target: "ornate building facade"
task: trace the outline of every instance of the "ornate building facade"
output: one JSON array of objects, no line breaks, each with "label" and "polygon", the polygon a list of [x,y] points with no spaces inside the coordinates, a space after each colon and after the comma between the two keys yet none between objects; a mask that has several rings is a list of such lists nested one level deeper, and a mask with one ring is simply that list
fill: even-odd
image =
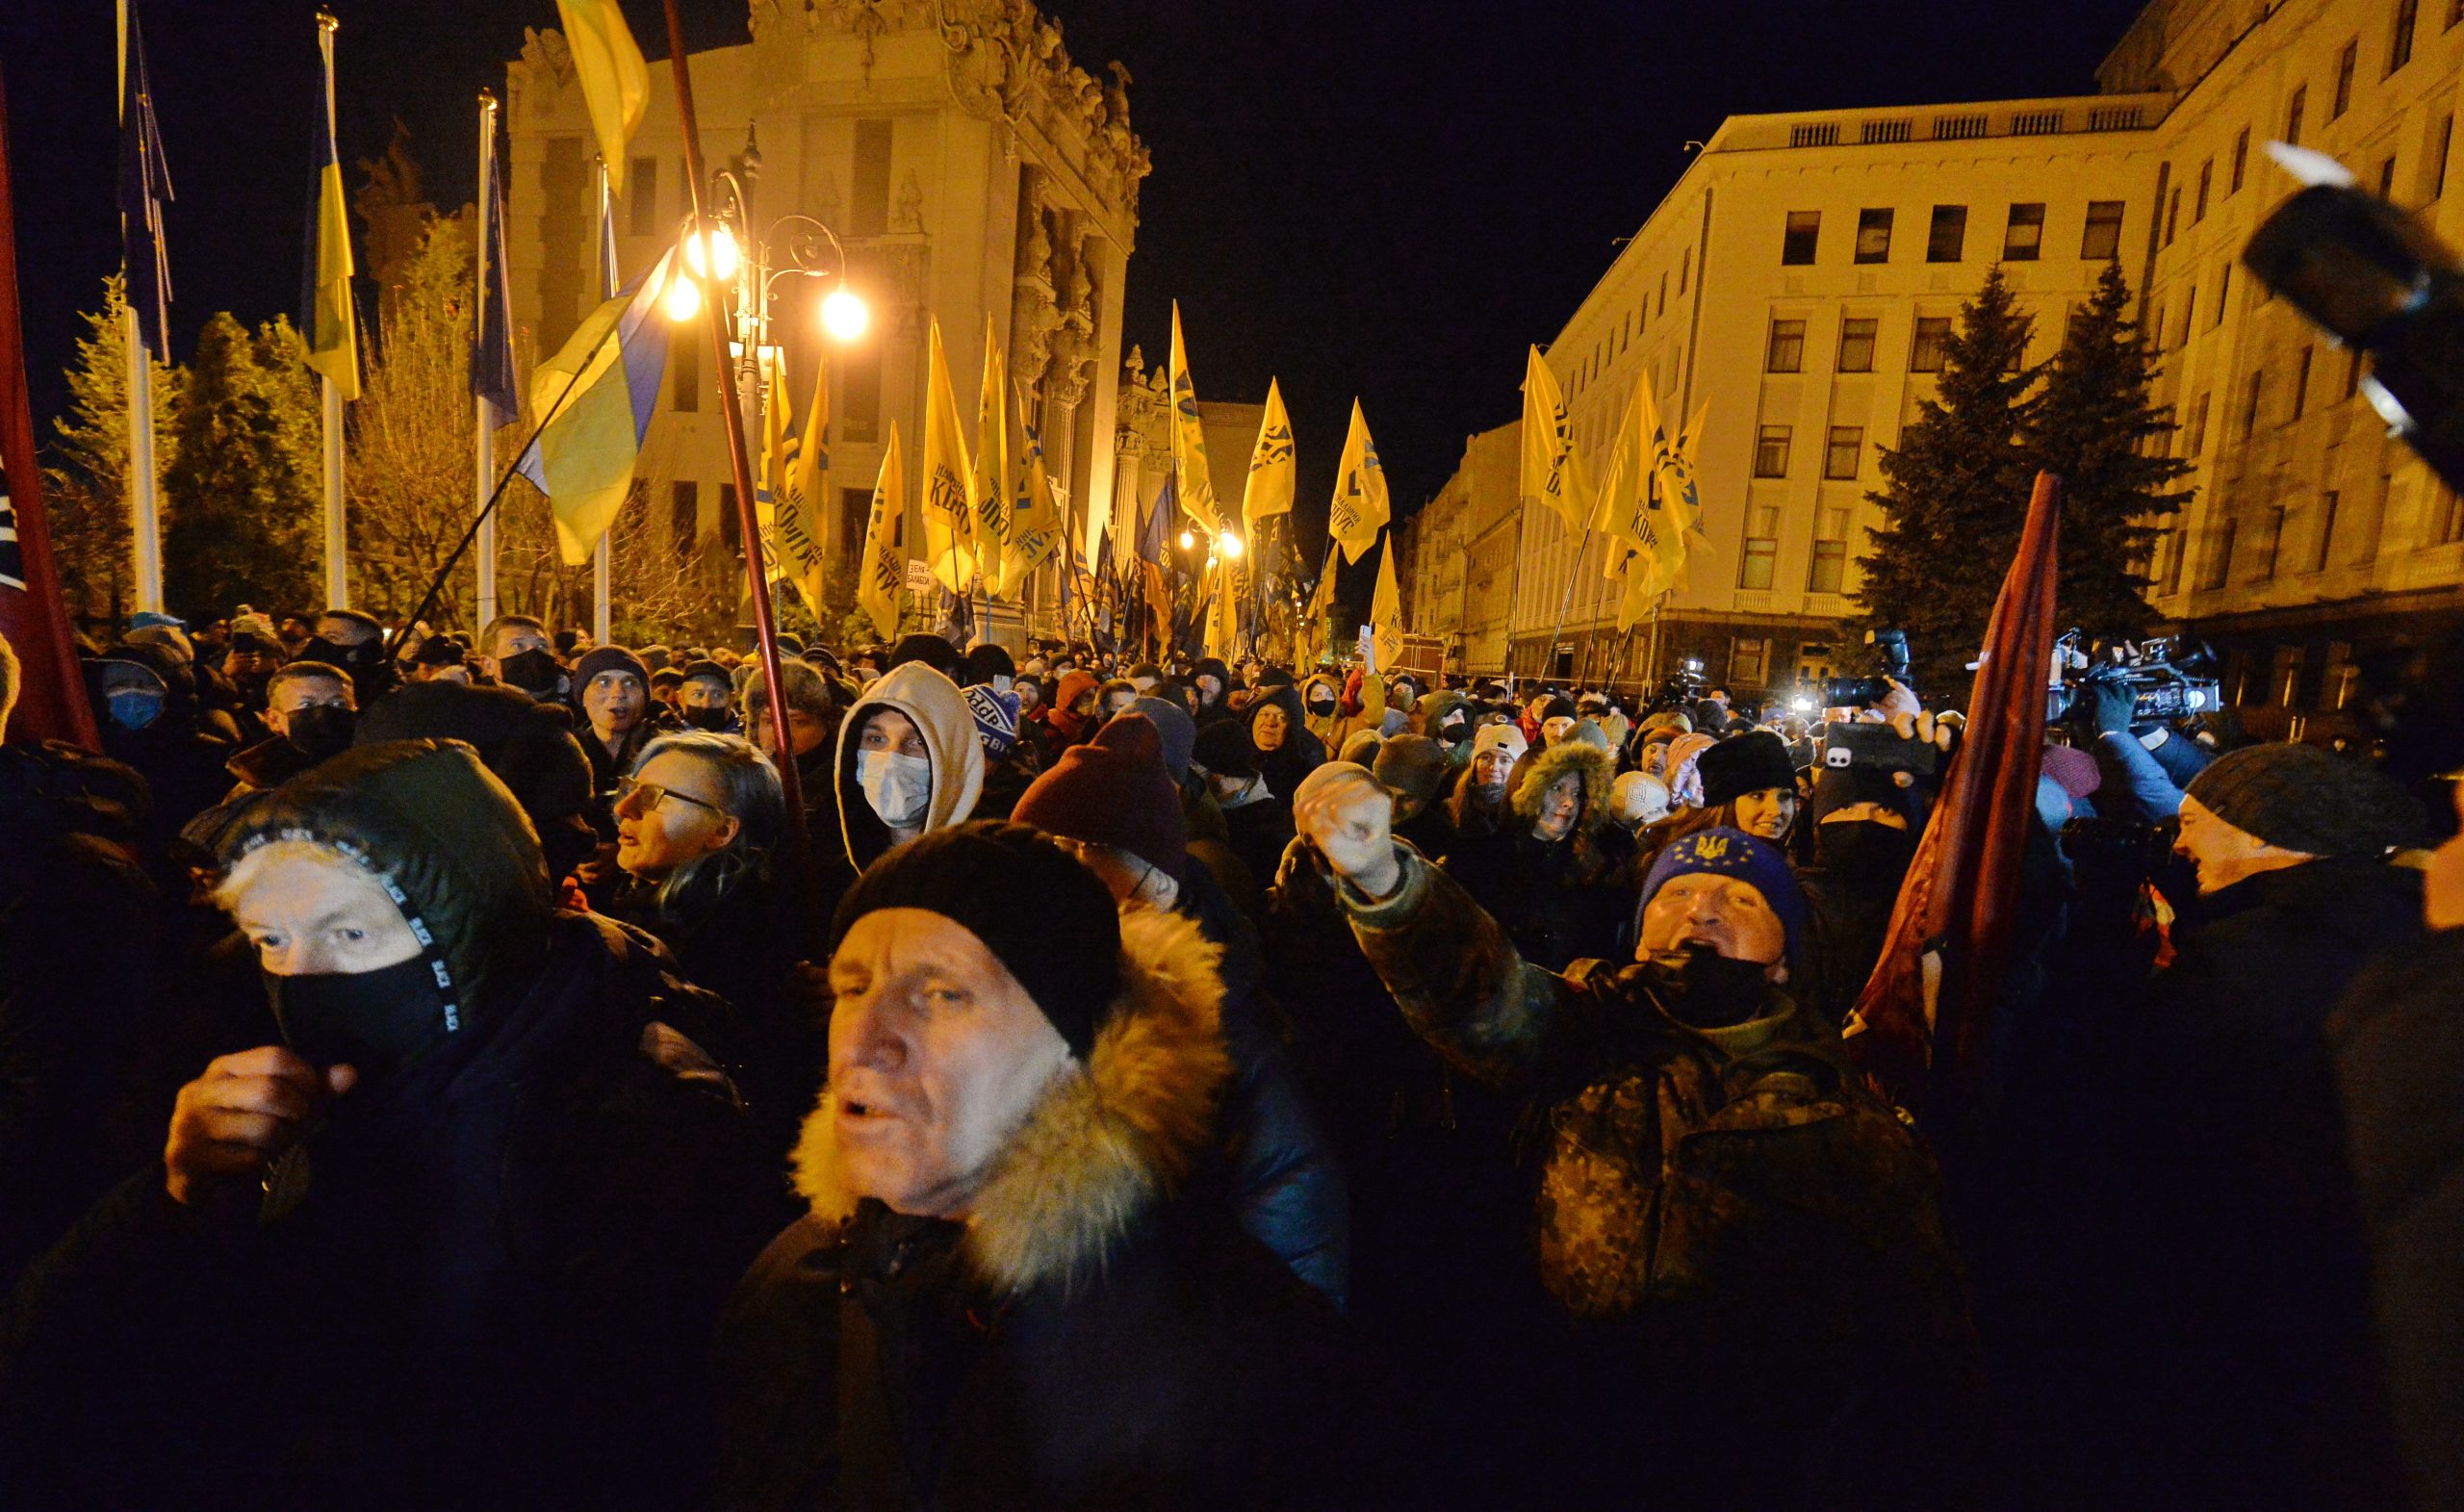
[{"label": "ornate building facade", "polygon": [[[798,256],[827,270],[837,266],[826,241],[791,216],[819,221],[844,249],[849,282],[872,310],[868,332],[844,347],[827,342],[816,320],[821,280],[779,279],[768,341],[783,349],[799,409],[827,357],[834,442],[823,547],[834,561],[853,564],[890,426],[903,436],[911,501],[919,498],[928,329],[936,319],[970,435],[988,324],[1043,440],[1049,473],[1084,535],[1113,497],[1123,293],[1148,156],[1130,127],[1126,71],[1114,64],[1102,81],[1072,60],[1058,23],[1024,0],[750,0],[748,42],[690,58],[710,203],[741,194],[749,237],[768,243],[773,266]],[[519,345],[552,353],[598,298],[596,147],[568,48],[559,33],[534,30],[508,72],[509,267]],[[707,346],[678,342],[641,459],[642,500],[680,553],[716,536],[740,551],[720,409],[707,373]],[[618,269],[630,279],[675,243],[692,208],[668,65],[660,61],[613,213]],[[1047,617],[1057,597],[1047,581],[1025,597]],[[912,502],[905,539],[922,539]]]}]

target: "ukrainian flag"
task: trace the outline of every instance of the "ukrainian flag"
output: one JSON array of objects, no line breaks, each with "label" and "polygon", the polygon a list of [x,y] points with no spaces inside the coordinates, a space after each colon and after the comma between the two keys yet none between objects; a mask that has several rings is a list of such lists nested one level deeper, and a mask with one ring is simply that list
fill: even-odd
[{"label": "ukrainian flag", "polygon": [[319,15],[321,78],[319,123],[313,137],[314,188],[308,221],[306,272],[302,302],[302,324],[308,346],[308,365],[331,382],[346,401],[360,396],[360,377],[351,282],[354,270],[346,216],[346,205],[335,143],[333,52],[334,20],[330,15]]},{"label": "ukrainian flag", "polygon": [[531,409],[545,423],[517,469],[549,498],[562,559],[574,567],[589,560],[599,540],[611,526],[630,488],[641,447],[661,389],[671,329],[656,308],[671,277],[683,276],[672,247],[649,272],[591,312],[557,354],[535,369],[531,384]]}]

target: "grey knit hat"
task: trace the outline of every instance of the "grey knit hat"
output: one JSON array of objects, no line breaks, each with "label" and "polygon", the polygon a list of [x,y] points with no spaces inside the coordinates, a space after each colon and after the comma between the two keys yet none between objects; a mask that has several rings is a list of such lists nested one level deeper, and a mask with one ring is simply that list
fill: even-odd
[{"label": "grey knit hat", "polygon": [[2313,746],[2279,743],[2246,747],[2219,757],[2193,781],[2187,794],[2226,823],[2273,846],[2322,857],[2371,857],[2422,838],[2426,831],[2425,813],[2415,797],[2372,766]]}]

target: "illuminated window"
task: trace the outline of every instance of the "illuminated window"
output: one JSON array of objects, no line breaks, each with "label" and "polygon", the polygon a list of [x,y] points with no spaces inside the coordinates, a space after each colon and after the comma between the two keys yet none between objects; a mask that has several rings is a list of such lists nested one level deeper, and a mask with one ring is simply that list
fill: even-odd
[{"label": "illuminated window", "polygon": [[1966,209],[1964,205],[1938,205],[1933,208],[1928,241],[1927,259],[1929,263],[1959,263],[1963,256]]},{"label": "illuminated window", "polygon": [[1888,208],[1861,210],[1853,262],[1860,264],[1882,264],[1887,262],[1895,211]]},{"label": "illuminated window", "polygon": [[2124,209],[2124,201],[2096,201],[2089,204],[2080,255],[2084,260],[2110,259],[2118,255]]},{"label": "illuminated window", "polygon": [[1794,373],[1802,371],[1806,325],[1805,320],[1775,320],[1771,322],[1766,354],[1766,372],[1773,373]]},{"label": "illuminated window", "polygon": [[2015,204],[2010,207],[2003,256],[2005,261],[2035,261],[2039,259],[2043,228],[2045,206],[2041,203]]},{"label": "illuminated window", "polygon": [[1909,365],[1912,372],[1940,372],[1944,368],[1946,346],[1951,334],[1951,319],[1947,317],[1921,317],[1916,320]]},{"label": "illuminated window", "polygon": [[1862,426],[1835,426],[1829,427],[1823,477],[1830,480],[1854,480],[1858,475],[1861,455]]},{"label": "illuminated window", "polygon": [[1786,218],[1782,261],[1784,265],[1811,265],[1815,260],[1821,214],[1817,211],[1790,212]]},{"label": "illuminated window", "polygon": [[1847,318],[1842,320],[1837,368],[1840,372],[1871,372],[1873,364],[1878,320],[1873,318]]},{"label": "illuminated window", "polygon": [[1761,478],[1778,478],[1786,476],[1792,427],[1784,424],[1761,424],[1758,430],[1754,476]]}]

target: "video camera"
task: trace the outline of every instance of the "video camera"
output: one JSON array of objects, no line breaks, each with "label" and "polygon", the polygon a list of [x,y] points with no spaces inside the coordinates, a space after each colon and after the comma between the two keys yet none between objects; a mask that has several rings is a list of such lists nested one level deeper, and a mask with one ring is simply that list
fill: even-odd
[{"label": "video camera", "polygon": [[1885,677],[1829,679],[1825,685],[1824,707],[1867,707],[1878,704],[1888,695],[1890,680],[1913,690],[1909,639],[1905,630],[1891,628],[1868,632],[1867,641],[1878,649],[1885,670]]},{"label": "video camera", "polygon": [[1705,696],[1708,686],[1700,659],[1688,657],[1681,661],[1678,669],[1667,678],[1650,699],[1645,709],[1646,714],[1673,711],[1690,712],[1694,705]]},{"label": "video camera", "polygon": [[2082,630],[2074,628],[2056,641],[2048,688],[2048,721],[2058,723],[2084,712],[2088,686],[2098,681],[2118,681],[2129,687],[2134,695],[2134,723],[2150,724],[2213,713],[2221,708],[2220,684],[2214,677],[2195,676],[2211,664],[2212,654],[2204,645],[2184,646],[2178,637],[2160,637],[2138,641],[2118,640],[2088,647]]}]

